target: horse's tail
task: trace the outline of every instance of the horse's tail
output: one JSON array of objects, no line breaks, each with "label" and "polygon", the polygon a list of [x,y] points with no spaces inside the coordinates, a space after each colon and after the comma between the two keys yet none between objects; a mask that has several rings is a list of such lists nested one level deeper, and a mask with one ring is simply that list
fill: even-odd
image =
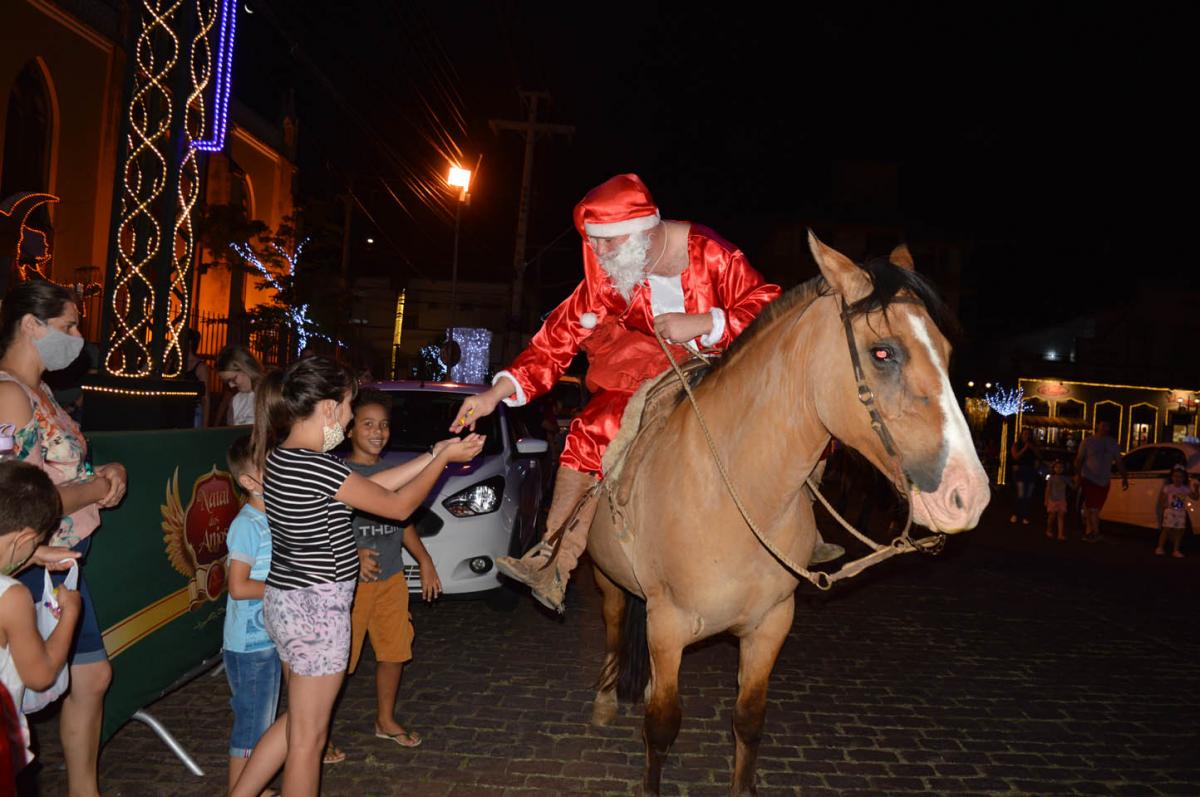
[{"label": "horse's tail", "polygon": [[647,634],[647,613],[645,600],[626,593],[625,608],[621,627],[620,642],[616,658],[607,662],[599,678],[599,690],[608,692],[615,686],[620,700],[635,704],[641,701],[650,676],[650,664]]}]

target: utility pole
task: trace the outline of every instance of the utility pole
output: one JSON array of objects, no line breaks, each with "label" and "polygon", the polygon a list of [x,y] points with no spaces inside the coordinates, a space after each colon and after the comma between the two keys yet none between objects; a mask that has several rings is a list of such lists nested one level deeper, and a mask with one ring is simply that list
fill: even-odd
[{"label": "utility pole", "polygon": [[345,195],[343,196],[344,204],[344,214],[343,237],[341,256],[341,273],[343,281],[349,285],[349,275],[352,211],[355,200],[353,193],[353,178],[348,178]]},{"label": "utility pole", "polygon": [[524,282],[526,243],[531,200],[531,189],[534,155],[534,145],[538,135],[573,135],[575,129],[572,125],[552,124],[538,121],[539,102],[551,103],[550,93],[542,91],[519,91],[520,96],[527,111],[526,119],[521,121],[503,120],[490,120],[489,125],[496,135],[505,130],[516,132],[524,136],[525,146],[522,181],[518,215],[513,267],[514,273],[508,332],[504,353],[506,359],[516,355],[519,345],[519,329]]}]

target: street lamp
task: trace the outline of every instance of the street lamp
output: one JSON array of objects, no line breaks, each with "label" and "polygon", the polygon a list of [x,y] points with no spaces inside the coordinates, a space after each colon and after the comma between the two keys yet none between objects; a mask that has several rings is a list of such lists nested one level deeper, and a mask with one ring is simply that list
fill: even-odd
[{"label": "street lamp", "polygon": [[450,187],[457,187],[462,189],[462,194],[460,201],[464,200],[469,188],[472,172],[471,170],[462,168],[458,166],[450,166],[447,182]]},{"label": "street lamp", "polygon": [[[469,189],[473,171],[456,165],[451,165],[447,178],[447,186],[460,189],[456,202],[453,256],[452,265],[452,278],[450,322],[447,332],[448,342],[453,340],[453,332],[455,321],[457,302],[457,279],[461,214],[462,207],[469,201]],[[457,363],[447,363],[452,366]]]}]

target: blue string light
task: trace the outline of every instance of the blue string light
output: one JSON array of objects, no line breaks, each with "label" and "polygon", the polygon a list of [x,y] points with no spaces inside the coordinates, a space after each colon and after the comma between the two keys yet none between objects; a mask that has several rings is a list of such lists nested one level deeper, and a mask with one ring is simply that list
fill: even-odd
[{"label": "blue string light", "polygon": [[[248,244],[231,243],[230,246],[241,258],[254,267],[277,293],[277,301],[290,321],[297,334],[297,352],[303,350],[310,338],[317,338],[342,346],[342,342],[316,330],[316,324],[307,316],[309,304],[302,304],[297,309],[278,302],[278,295],[283,294],[285,290],[272,273],[263,265],[257,255]],[[294,276],[300,255],[308,241],[307,237],[299,243],[294,252],[290,254],[273,242],[272,247],[289,264],[289,276]]]},{"label": "blue string light", "polygon": [[1023,398],[1023,389],[1019,387],[1010,391],[998,386],[993,391],[986,393],[984,398],[991,409],[1001,416],[1007,417],[1028,411],[1028,406]]},{"label": "blue string light", "polygon": [[447,374],[447,368],[441,357],[440,346],[436,343],[430,343],[420,349],[420,355],[427,371],[423,374],[414,374],[435,382],[440,382],[444,380]]},{"label": "blue string light", "polygon": [[232,60],[236,30],[237,0],[223,0],[214,80],[215,86],[213,101],[213,117],[214,121],[212,138],[191,143],[192,148],[208,152],[217,152],[224,149],[231,92]]}]

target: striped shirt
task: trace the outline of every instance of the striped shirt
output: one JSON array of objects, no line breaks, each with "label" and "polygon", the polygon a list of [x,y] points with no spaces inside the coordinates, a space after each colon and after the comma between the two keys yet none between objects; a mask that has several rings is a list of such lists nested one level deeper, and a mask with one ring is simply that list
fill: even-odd
[{"label": "striped shirt", "polygon": [[267,456],[264,497],[272,540],[272,561],[266,584],[277,589],[298,589],[321,584],[354,581],[358,577],[359,563],[351,522],[352,509],[333,498],[351,472],[345,464],[332,456],[305,449],[276,448]]}]

